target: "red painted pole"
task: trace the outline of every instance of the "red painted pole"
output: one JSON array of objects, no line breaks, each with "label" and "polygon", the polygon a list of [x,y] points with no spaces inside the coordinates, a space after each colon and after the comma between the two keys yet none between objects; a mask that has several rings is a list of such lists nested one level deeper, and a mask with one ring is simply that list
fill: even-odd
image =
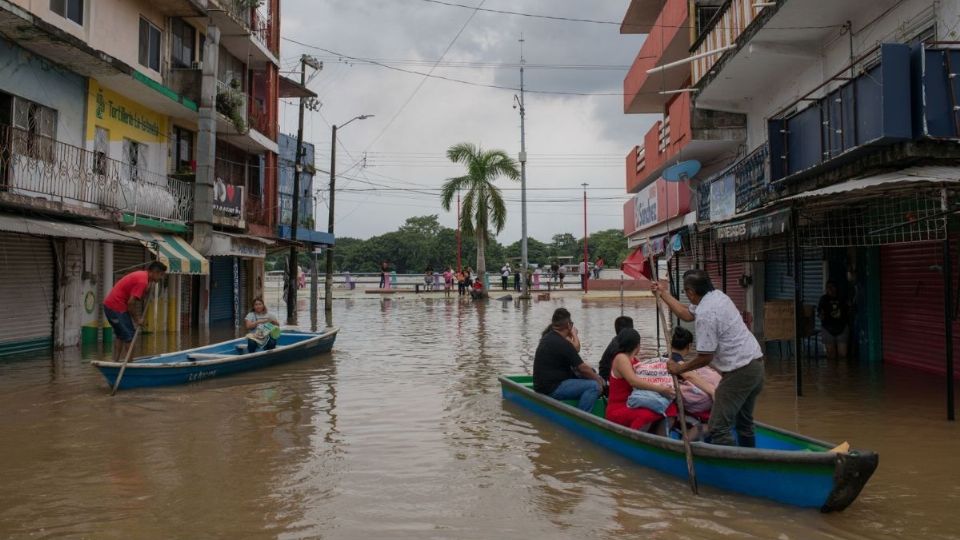
[{"label": "red painted pole", "polygon": [[457,249],[457,268],[458,272],[462,270],[461,257],[461,209],[460,194],[458,190],[457,215],[457,227],[456,231]]},{"label": "red painted pole", "polygon": [[584,250],[583,254],[584,268],[584,272],[582,277],[583,281],[583,292],[588,292],[589,271],[588,264],[588,244],[587,221],[587,197],[586,188],[589,184],[583,183],[584,191],[584,207],[583,211],[584,219]]}]

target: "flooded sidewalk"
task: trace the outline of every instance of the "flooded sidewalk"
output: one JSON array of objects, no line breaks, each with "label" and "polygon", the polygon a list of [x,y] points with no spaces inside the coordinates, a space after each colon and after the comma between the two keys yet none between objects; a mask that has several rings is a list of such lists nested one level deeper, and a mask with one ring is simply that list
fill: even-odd
[{"label": "flooded sidewalk", "polygon": [[[613,334],[613,319],[620,314],[619,303],[582,303],[579,297],[559,297],[522,306],[511,302],[474,303],[455,299],[417,297],[335,301],[336,324],[342,328],[333,353],[271,368],[180,387],[134,390],[109,398],[105,381],[87,362],[105,353],[94,350],[23,356],[0,361],[0,451],[4,457],[0,470],[0,537],[134,538],[209,537],[250,538],[572,538],[957,538],[960,533],[960,427],[943,420],[942,379],[921,373],[853,362],[803,361],[805,397],[795,398],[792,360],[768,359],[766,385],[756,411],[759,420],[814,437],[879,452],[881,465],[857,501],[845,512],[826,515],[702,487],[700,497],[692,497],[685,482],[629,462],[501,399],[497,375],[530,372],[538,337],[556,306],[570,309],[582,336],[584,357],[594,366]],[[230,328],[195,337],[147,336],[143,349],[156,352],[234,337]],[[633,300],[625,309],[638,323],[648,354],[655,348],[653,303]]]}]

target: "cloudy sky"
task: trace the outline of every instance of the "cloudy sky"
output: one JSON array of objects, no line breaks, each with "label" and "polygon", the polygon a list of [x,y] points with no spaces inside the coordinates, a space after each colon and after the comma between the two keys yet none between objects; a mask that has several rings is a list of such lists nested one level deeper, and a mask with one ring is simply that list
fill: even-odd
[{"label": "cloudy sky", "polygon": [[[294,78],[300,53],[312,54],[325,64],[309,84],[323,102],[319,112],[307,112],[305,138],[317,145],[317,167],[329,170],[331,123],[341,124],[362,113],[376,117],[354,122],[338,133],[336,235],[364,238],[394,230],[409,216],[439,214],[442,223],[453,228],[457,214],[440,209],[438,189],[446,178],[463,174],[461,167],[445,161],[444,150],[454,143],[471,142],[517,155],[520,147],[519,113],[512,106],[519,80],[520,35],[525,39],[528,173],[528,232],[542,241],[566,231],[582,237],[582,183],[588,182],[589,230],[622,227],[625,155],[653,123],[653,117],[622,114],[622,81],[642,43],[642,36],[619,34],[619,25],[550,20],[481,11],[424,0],[283,0],[281,68]],[[448,0],[453,3],[534,14],[620,22],[630,0],[484,0]],[[510,244],[521,236],[520,184],[501,181],[508,204],[508,221],[499,241]],[[281,130],[296,134],[296,100],[286,100],[281,106]],[[319,224],[327,223],[326,194],[318,202],[316,216]],[[328,180],[320,176],[316,186],[326,189]],[[428,73],[433,67],[432,78],[399,70]],[[356,59],[374,60],[393,69]],[[440,76],[476,84],[444,80]]]}]

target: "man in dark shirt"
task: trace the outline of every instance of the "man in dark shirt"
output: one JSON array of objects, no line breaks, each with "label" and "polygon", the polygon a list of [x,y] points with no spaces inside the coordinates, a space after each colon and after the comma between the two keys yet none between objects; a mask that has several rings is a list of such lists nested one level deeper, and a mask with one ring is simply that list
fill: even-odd
[{"label": "man in dark shirt", "polygon": [[835,282],[829,280],[826,285],[826,294],[820,298],[817,311],[821,322],[821,338],[826,348],[828,360],[847,357],[848,327],[848,312],[847,305],[839,296],[837,287]]},{"label": "man in dark shirt", "polygon": [[603,379],[579,357],[580,343],[569,312],[564,308],[558,308],[553,315],[551,325],[545,330],[535,353],[533,372],[534,390],[559,400],[578,400],[578,408],[589,413],[602,392],[604,384]]},{"label": "man in dark shirt", "polygon": [[628,328],[634,328],[633,318],[625,316],[620,316],[615,319],[615,335],[603,353],[598,368],[599,374],[605,381],[609,380],[613,360],[618,351],[618,344],[617,337],[621,330]]}]

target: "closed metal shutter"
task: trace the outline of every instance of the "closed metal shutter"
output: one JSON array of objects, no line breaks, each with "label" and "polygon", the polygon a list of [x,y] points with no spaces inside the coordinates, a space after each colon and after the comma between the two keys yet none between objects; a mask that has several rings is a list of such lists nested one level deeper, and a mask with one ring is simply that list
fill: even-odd
[{"label": "closed metal shutter", "polygon": [[[883,358],[885,362],[912,367],[945,375],[945,339],[943,269],[942,242],[926,242],[881,247],[880,270],[881,292],[882,342]],[[954,350],[960,350],[960,326],[954,321]],[[956,258],[958,245],[954,243],[953,253]],[[956,283],[957,270],[954,266],[954,283]],[[960,364],[955,372],[960,375]]]},{"label": "closed metal shutter", "polygon": [[0,296],[7,308],[0,311],[0,355],[51,347],[55,306],[55,267],[53,251],[50,239],[0,232],[0,263],[3,273],[0,283]]},{"label": "closed metal shutter", "polygon": [[233,269],[234,257],[210,257],[210,277],[211,281],[210,292],[210,321],[232,321],[234,316],[233,309]]},{"label": "closed metal shutter", "polygon": [[153,260],[148,251],[140,244],[119,244],[114,244],[114,283],[127,274],[131,272],[144,269],[144,264]]},{"label": "closed metal shutter", "polygon": [[192,307],[191,303],[192,297],[192,288],[193,276],[188,275],[179,276],[180,284],[180,305],[181,327],[188,328],[191,324],[191,311]]},{"label": "closed metal shutter", "polygon": [[239,301],[238,310],[239,318],[242,319],[248,311],[252,311],[252,304],[248,295],[249,288],[248,281],[250,273],[249,270],[250,260],[240,259],[238,264],[239,276],[239,291],[238,295]]},{"label": "closed metal shutter", "polygon": [[[766,300],[794,300],[794,270],[792,257],[787,249],[781,249],[767,252],[765,262],[765,275],[764,280]],[[806,305],[816,305],[824,292],[822,250],[818,249],[804,249],[802,265],[803,278],[802,287],[802,302]]]}]

